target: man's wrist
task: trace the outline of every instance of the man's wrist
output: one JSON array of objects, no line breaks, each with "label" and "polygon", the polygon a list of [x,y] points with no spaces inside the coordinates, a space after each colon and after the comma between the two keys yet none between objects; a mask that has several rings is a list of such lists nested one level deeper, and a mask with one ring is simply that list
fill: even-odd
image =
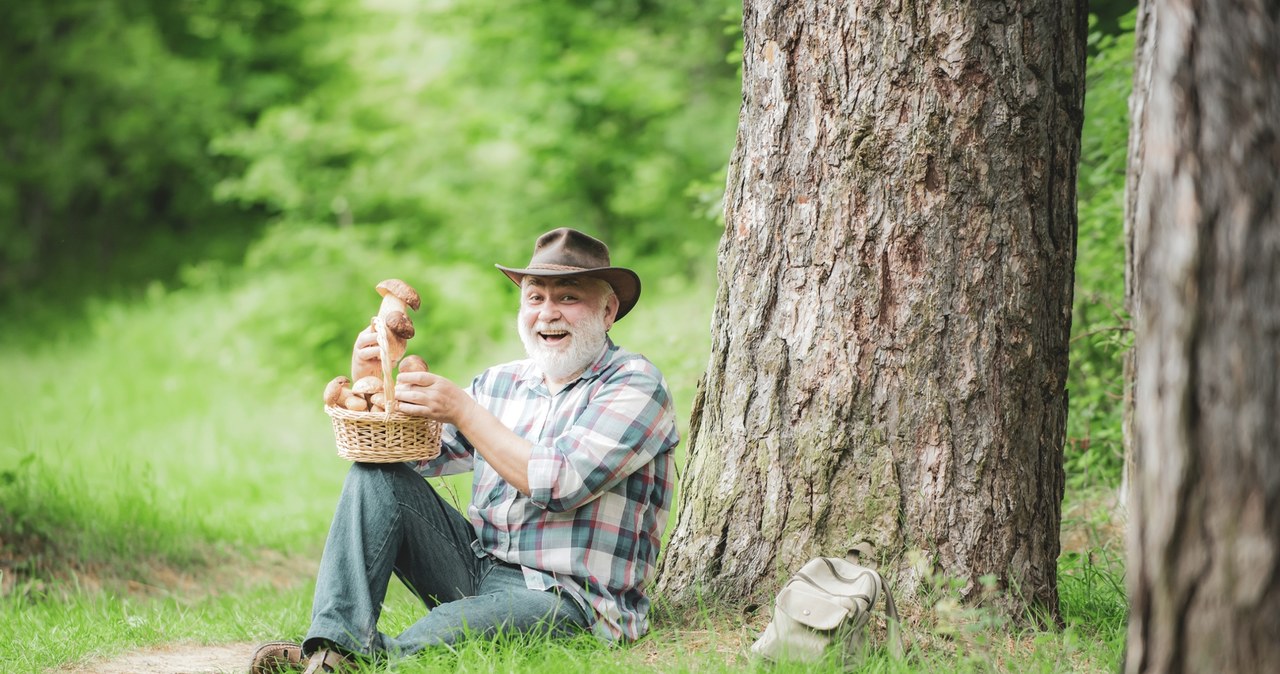
[{"label": "man's wrist", "polygon": [[454,425],[465,433],[472,428],[474,423],[478,421],[477,416],[480,412],[480,407],[478,403],[469,396],[464,396],[465,400],[462,408],[454,421]]}]

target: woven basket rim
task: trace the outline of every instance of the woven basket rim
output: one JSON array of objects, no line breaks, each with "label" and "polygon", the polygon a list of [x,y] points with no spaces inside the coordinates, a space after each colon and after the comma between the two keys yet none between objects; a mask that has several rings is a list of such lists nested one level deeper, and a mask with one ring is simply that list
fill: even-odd
[{"label": "woven basket rim", "polygon": [[324,405],[325,412],[331,416],[349,420],[372,421],[385,420],[422,423],[423,425],[440,423],[431,419],[418,416],[408,415],[398,411],[389,412],[367,411],[353,411],[341,406]]}]

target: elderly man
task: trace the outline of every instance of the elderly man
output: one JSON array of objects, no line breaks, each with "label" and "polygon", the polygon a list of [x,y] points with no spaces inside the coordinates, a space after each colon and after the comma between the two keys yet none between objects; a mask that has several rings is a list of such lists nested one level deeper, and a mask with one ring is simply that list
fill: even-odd
[{"label": "elderly man", "polygon": [[[648,630],[646,586],[651,581],[671,502],[673,451],[679,440],[669,390],[659,370],[648,359],[615,346],[606,333],[637,304],[641,282],[632,270],[612,266],[604,243],[573,229],[560,228],[538,238],[529,264],[523,268],[499,267],[521,290],[517,327],[529,358],[486,369],[465,391],[436,373],[400,373],[395,390],[402,411],[443,422],[441,456],[420,464],[353,464],[340,497],[319,569],[311,625],[303,644],[271,641],[254,654],[253,673],[307,668],[307,672],[339,671],[353,660],[403,656],[465,638],[527,633],[570,635],[588,630],[608,642],[634,640]],[[380,609],[392,574],[398,576],[431,610],[398,637],[377,631]],[[422,477],[474,471],[472,496],[466,517],[443,500]],[[357,338],[353,352],[353,379],[380,372],[376,337],[368,330]]]}]

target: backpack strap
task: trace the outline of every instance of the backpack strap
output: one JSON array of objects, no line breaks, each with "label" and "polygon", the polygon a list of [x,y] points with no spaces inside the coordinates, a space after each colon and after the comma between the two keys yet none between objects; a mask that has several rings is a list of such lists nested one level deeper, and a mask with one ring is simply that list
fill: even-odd
[{"label": "backpack strap", "polygon": [[[891,592],[886,581],[877,573],[880,589],[885,598],[888,647],[892,656],[896,659],[902,659],[904,652],[899,615]],[[874,558],[874,546],[869,542],[864,540],[852,546],[846,553],[846,561],[874,570],[879,566]]]},{"label": "backpack strap", "polygon": [[900,620],[892,594],[887,585],[881,577],[882,589],[885,597],[888,647],[892,656],[899,661],[903,658],[904,650],[901,632]]},{"label": "backpack strap", "polygon": [[847,550],[845,558],[849,562],[872,569],[877,569],[877,563],[874,557],[874,546],[865,540],[854,545]]}]

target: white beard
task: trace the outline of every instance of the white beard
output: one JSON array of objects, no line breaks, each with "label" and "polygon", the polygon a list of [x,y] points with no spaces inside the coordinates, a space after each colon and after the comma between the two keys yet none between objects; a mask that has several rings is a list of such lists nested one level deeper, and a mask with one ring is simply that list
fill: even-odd
[{"label": "white beard", "polygon": [[[519,333],[527,354],[543,372],[545,377],[553,381],[564,381],[584,371],[603,351],[607,333],[604,322],[604,309],[597,313],[593,313],[574,327],[562,320],[549,323],[539,322],[528,328],[525,322],[517,319]],[[541,343],[537,332],[560,330],[568,332],[566,339],[570,340],[566,348],[553,348]]]}]

